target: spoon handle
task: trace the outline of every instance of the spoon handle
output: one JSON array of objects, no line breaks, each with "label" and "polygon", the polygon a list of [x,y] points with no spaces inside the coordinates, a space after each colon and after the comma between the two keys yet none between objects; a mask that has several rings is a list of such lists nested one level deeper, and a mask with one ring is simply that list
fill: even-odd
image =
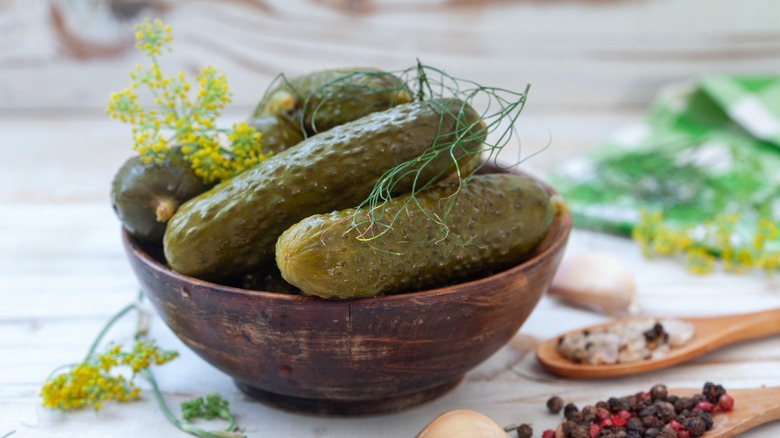
[{"label": "spoon handle", "polygon": [[706,438],[726,438],[735,437],[748,430],[763,424],[780,419],[780,387],[763,387],[748,389],[729,389],[728,393],[734,398],[734,410],[725,415],[721,414],[713,416],[715,421],[712,429],[705,434]]},{"label": "spoon handle", "polygon": [[744,340],[757,338],[773,334],[780,333],[780,308],[763,311],[744,314],[703,318],[688,318],[688,320],[694,323],[697,327],[697,331],[703,334],[709,332],[718,333],[717,338],[712,340],[711,348]]}]

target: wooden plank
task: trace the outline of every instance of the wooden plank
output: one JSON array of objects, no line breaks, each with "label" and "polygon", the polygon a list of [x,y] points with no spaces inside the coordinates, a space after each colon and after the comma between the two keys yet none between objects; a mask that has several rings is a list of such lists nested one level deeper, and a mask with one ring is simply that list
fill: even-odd
[{"label": "wooden plank", "polygon": [[[328,2],[309,0],[218,3],[214,1],[162,2],[170,11],[148,10],[144,14],[159,15],[174,26],[177,47],[164,64],[173,72],[183,70],[192,74],[205,65],[214,65],[227,74],[238,106],[250,108],[276,73],[283,72],[294,75],[325,67],[367,65],[394,70],[414,65],[417,58],[457,76],[472,78],[484,84],[519,89],[532,82],[538,106],[557,108],[610,108],[645,105],[662,84],[713,72],[753,74],[776,72],[780,66],[780,34],[776,22],[780,5],[760,0],[728,0],[713,4],[707,0],[636,2],[627,0],[606,2],[449,2],[442,0],[397,3],[388,1]],[[54,3],[30,9],[7,7],[6,18],[14,30],[9,37],[14,43],[0,53],[0,108],[8,110],[46,108],[102,108],[109,92],[126,86],[126,71],[142,60],[132,49],[130,21],[121,20],[108,9],[66,8]],[[69,87],[39,87],[46,83],[67,83]]]}]

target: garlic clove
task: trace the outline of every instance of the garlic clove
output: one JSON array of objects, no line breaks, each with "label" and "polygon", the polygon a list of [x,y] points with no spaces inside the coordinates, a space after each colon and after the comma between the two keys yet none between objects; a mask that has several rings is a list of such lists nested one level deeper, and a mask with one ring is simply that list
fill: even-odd
[{"label": "garlic clove", "polygon": [[465,409],[458,409],[445,412],[434,419],[418,433],[417,438],[507,438],[507,432],[499,425],[486,415],[476,411]]},{"label": "garlic clove", "polygon": [[564,259],[556,272],[548,291],[548,295],[579,306],[599,311],[609,315],[624,315],[632,312],[636,297],[636,285],[633,275],[626,265],[615,256],[609,253],[597,251],[587,251]]}]

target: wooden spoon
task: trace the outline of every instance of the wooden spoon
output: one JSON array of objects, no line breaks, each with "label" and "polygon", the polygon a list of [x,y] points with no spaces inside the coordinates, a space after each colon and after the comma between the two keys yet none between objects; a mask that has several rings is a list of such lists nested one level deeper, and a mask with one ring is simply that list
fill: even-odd
[{"label": "wooden spoon", "polygon": [[[716,412],[713,416],[713,427],[705,433],[704,438],[726,438],[735,437],[748,430],[763,424],[780,419],[780,387],[760,387],[762,388],[739,389],[727,389],[728,393],[734,398],[734,409],[729,412]],[[684,396],[691,396],[702,391],[699,389],[689,389],[670,389],[669,394]],[[556,438],[565,438],[560,424],[556,429]]]},{"label": "wooden spoon", "polygon": [[[694,324],[695,333],[692,339],[682,346],[671,349],[667,355],[659,358],[633,362],[599,365],[577,364],[558,353],[556,348],[560,335],[537,346],[536,356],[539,363],[548,371],[564,377],[583,379],[608,378],[645,372],[671,366],[694,358],[723,346],[740,341],[780,333],[780,308],[766,311],[735,315],[700,318],[674,318]],[[571,331],[564,335],[603,327],[613,324],[626,322],[632,318],[623,318],[617,320]]]}]

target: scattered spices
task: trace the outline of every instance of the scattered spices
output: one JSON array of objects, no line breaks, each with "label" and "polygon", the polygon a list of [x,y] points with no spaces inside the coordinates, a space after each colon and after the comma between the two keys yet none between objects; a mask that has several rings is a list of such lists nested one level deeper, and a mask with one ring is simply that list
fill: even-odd
[{"label": "scattered spices", "polygon": [[560,412],[563,408],[564,404],[563,400],[558,396],[553,396],[547,401],[546,405],[550,413],[556,414]]},{"label": "scattered spices", "polygon": [[558,339],[557,350],[561,355],[576,363],[595,365],[623,363],[659,358],[668,354],[671,349],[681,346],[688,342],[694,335],[694,328],[692,324],[684,321],[672,319],[658,320],[651,318],[640,318],[621,322],[617,322],[598,329],[583,331],[563,336]]},{"label": "scattered spices", "polygon": [[664,384],[655,385],[647,392],[642,392],[619,398],[613,397],[579,409],[573,404],[567,404],[563,411],[565,419],[558,428],[565,438],[590,438],[599,437],[622,438],[691,438],[700,437],[713,427],[712,413],[731,411],[734,401],[722,385],[706,382],[701,393],[689,397],[682,397],[670,394]]},{"label": "scattered spices", "polygon": [[533,430],[531,426],[527,424],[521,424],[516,430],[518,438],[531,438],[533,435]]}]

